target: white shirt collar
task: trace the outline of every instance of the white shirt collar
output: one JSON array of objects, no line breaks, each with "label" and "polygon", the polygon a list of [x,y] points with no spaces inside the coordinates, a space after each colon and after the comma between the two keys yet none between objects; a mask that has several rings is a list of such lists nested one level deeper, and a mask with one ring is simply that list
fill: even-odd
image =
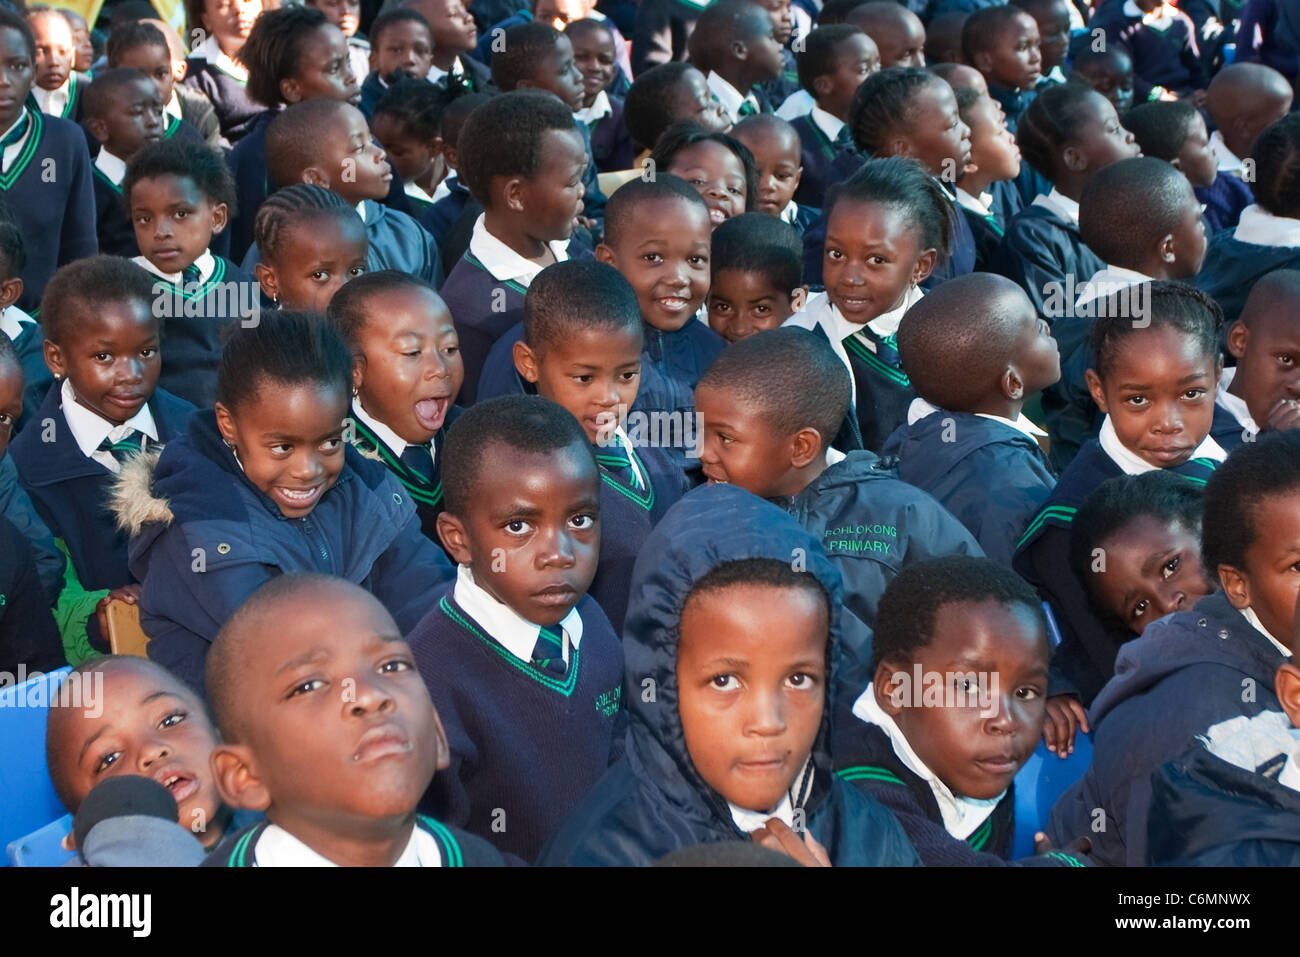
[{"label": "white shirt collar", "polygon": [[1122,8],[1125,16],[1141,18],[1142,24],[1162,31],[1170,26],[1176,18],[1176,11],[1168,3],[1163,3],[1158,7],[1148,13],[1144,13],[1133,0],[1126,0]]},{"label": "white shirt collar", "polygon": [[177,119],[183,119],[183,114],[179,96],[174,85],[171,97],[164,107],[165,112],[169,115]]},{"label": "white shirt collar", "polygon": [[1079,203],[1063,194],[1054,186],[1050,193],[1037,195],[1032,204],[1044,207],[1077,226],[1079,214]]},{"label": "white shirt collar", "polygon": [[[454,594],[455,602],[508,652],[526,663],[530,662],[540,633],[540,626],[526,620],[511,608],[498,600],[475,582],[471,569],[466,565],[459,565]],[[579,646],[583,630],[582,620],[575,606],[559,623],[568,640],[564,649],[564,659],[567,666],[570,660],[570,646],[575,649]]]},{"label": "white shirt collar", "polygon": [[31,92],[42,112],[53,115],[61,116],[68,103],[70,97],[73,74],[69,73],[68,77],[61,86],[53,90],[47,90],[35,85],[31,87]]},{"label": "white shirt collar", "polygon": [[413,181],[405,181],[403,185],[404,193],[408,196],[426,204],[431,204],[450,194],[450,189],[446,186],[445,179],[439,181],[431,195]]},{"label": "white shirt collar", "polygon": [[589,126],[606,116],[612,114],[612,106],[606,91],[601,89],[597,94],[590,106],[582,108],[574,113],[575,119]]},{"label": "white shirt collar", "polygon": [[1292,657],[1292,652],[1272,635],[1272,633],[1265,627],[1251,606],[1241,610],[1241,613],[1252,626],[1271,642],[1270,643],[1284,656],[1288,658]]},{"label": "white shirt collar", "polygon": [[[1158,470],[1158,467],[1149,463],[1123,445],[1119,440],[1109,414],[1104,419],[1100,432],[1099,442],[1104,452],[1128,475],[1139,475]],[[1198,445],[1189,458],[1208,458],[1221,463],[1226,457],[1226,453],[1211,436],[1207,435],[1203,441]]]},{"label": "white shirt collar", "polygon": [[710,90],[722,105],[733,123],[740,119],[739,111],[744,102],[749,102],[757,108],[758,104],[753,94],[743,94],[716,72],[710,71],[707,78],[707,84]]},{"label": "white shirt collar", "polygon": [[799,204],[792,199],[781,212],[779,217],[782,221],[791,225],[795,225],[799,209]]},{"label": "white shirt collar", "polygon": [[94,161],[95,166],[115,185],[120,185],[126,173],[126,161],[109,152],[106,148],[101,147]]},{"label": "white shirt collar", "polygon": [[[132,261],[154,275],[178,286],[182,277],[182,272],[165,273],[145,257],[141,255],[133,258]],[[206,249],[193,263],[199,270],[199,280],[202,284],[209,279],[215,270],[215,257]]]},{"label": "white shirt collar", "polygon": [[884,336],[896,334],[902,319],[906,312],[925,295],[925,291],[919,286],[911,286],[905,293],[899,306],[869,321],[866,325],[877,335]]},{"label": "white shirt collar", "polygon": [[1134,270],[1117,266],[1106,266],[1093,275],[1088,281],[1079,286],[1076,301],[1076,309],[1083,303],[1096,299],[1108,297],[1117,292],[1135,285],[1152,281],[1151,277]]},{"label": "white shirt collar", "polygon": [[384,443],[399,458],[405,450],[408,443],[394,432],[391,428],[373,417],[364,409],[359,398],[354,397],[351,405],[352,413]]},{"label": "white shirt collar", "polygon": [[1224,369],[1221,375],[1218,391],[1216,397],[1216,403],[1230,413],[1245,430],[1253,436],[1260,431],[1252,416],[1244,399],[1228,391],[1238,367],[1232,366]]},{"label": "white shirt collar", "polygon": [[904,765],[928,784],[938,805],[945,830],[959,840],[965,840],[986,820],[1003,797],[1005,792],[989,799],[975,799],[958,796],[928,768],[910,746],[904,734],[892,717],[884,711],[876,700],[874,684],[869,684],[853,705],[853,714],[864,722],[878,726],[888,735],[895,754]]},{"label": "white shirt collar", "polygon": [[133,429],[146,435],[155,441],[159,440],[159,434],[147,401],[131,419],[121,425],[114,425],[96,413],[77,402],[75,392],[69,379],[64,378],[61,389],[61,407],[69,429],[83,454],[116,473],[119,469],[119,465],[110,452],[97,450],[106,437],[118,441]]},{"label": "white shirt collar", "polygon": [[1239,177],[1244,168],[1243,161],[1227,147],[1220,131],[1216,130],[1209,139],[1210,147],[1216,156],[1218,170],[1229,172]]},{"label": "white shirt collar", "polygon": [[844,121],[815,105],[809,114],[811,120],[826,136],[833,144],[842,129],[846,124]]},{"label": "white shirt collar", "polygon": [[[502,282],[512,280],[527,286],[544,267],[523,257],[489,232],[485,224],[485,213],[481,213],[475,222],[469,244],[469,250],[495,279]],[[567,242],[559,239],[547,243],[558,263],[567,260]]]},{"label": "white shirt collar", "polygon": [[825,462],[827,467],[831,467],[838,464],[847,458],[847,454],[837,449],[832,446],[828,446],[825,455]]},{"label": "white shirt collar", "polygon": [[[0,169],[7,172],[12,164],[22,152],[32,132],[32,125],[29,121],[28,128],[19,140],[5,148],[0,159]],[[0,138],[9,134],[17,125],[23,121],[29,111],[25,107],[11,126],[0,133]]]},{"label": "white shirt collar", "polygon": [[637,459],[630,453],[634,446],[629,436],[622,426],[616,425],[611,436],[617,439],[617,443],[609,442],[610,437],[603,430],[597,433],[597,445],[610,445],[619,444],[629,452],[627,458],[638,488],[643,490],[648,486],[648,481],[637,463]]},{"label": "white shirt collar", "polygon": [[734,822],[738,828],[748,834],[753,832],[765,826],[768,820],[775,817],[793,829],[794,828],[793,805],[788,792],[774,810],[767,812],[759,812],[747,810],[729,802],[728,805]]},{"label": "white shirt collar", "polygon": [[458,76],[463,75],[465,71],[461,58],[457,55],[449,71],[444,71],[435,64],[431,64],[430,69],[426,77],[430,82],[436,82],[448,75],[448,73]]},{"label": "white shirt collar", "polygon": [[990,193],[986,192],[977,197],[959,186],[955,186],[956,197],[958,204],[982,217],[988,217],[992,215],[990,204],[992,197]]},{"label": "white shirt collar", "polygon": [[[255,858],[258,867],[336,867],[337,865],[279,826],[272,824],[265,829],[256,843]],[[435,838],[414,824],[411,837],[394,867],[442,867],[442,856]]]},{"label": "white shirt collar", "polygon": [[816,105],[815,99],[805,90],[799,89],[789,95],[776,111],[776,115],[780,118],[790,121],[800,116],[807,115]]},{"label": "white shirt collar", "polygon": [[24,324],[36,325],[35,320],[14,304],[5,308],[0,314],[0,330],[11,340],[16,340],[23,331]]},{"label": "white shirt collar", "polygon": [[1275,216],[1255,203],[1243,209],[1234,237],[1239,241],[1264,246],[1289,247],[1300,247],[1300,219]]},{"label": "white shirt collar", "polygon": [[222,51],[215,35],[210,35],[205,42],[194,49],[190,55],[195,58],[202,58],[214,66],[243,83],[247,83],[248,75],[246,68],[237,62]]},{"label": "white shirt collar", "polygon": [[[1037,442],[1039,438],[1046,438],[1048,433],[1039,427],[1022,412],[1015,420],[989,413],[973,413],[980,417],[1003,424]],[[908,407],[907,419],[909,426],[932,414],[943,411],[922,398],[916,397]]]}]

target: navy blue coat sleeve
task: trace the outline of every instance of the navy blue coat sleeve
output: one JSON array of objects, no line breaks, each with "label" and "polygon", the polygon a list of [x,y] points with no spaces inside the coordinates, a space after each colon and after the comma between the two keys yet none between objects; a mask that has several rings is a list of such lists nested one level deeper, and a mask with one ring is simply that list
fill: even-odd
[{"label": "navy blue coat sleeve", "polygon": [[418,515],[412,510],[404,525],[387,548],[374,563],[368,577],[368,587],[390,612],[403,633],[410,631],[437,603],[438,598],[455,575],[455,571],[442,549],[423,534]]},{"label": "navy blue coat sleeve", "polygon": [[0,516],[9,521],[24,537],[31,548],[39,578],[50,604],[55,603],[62,590],[66,559],[55,544],[53,535],[38,514],[26,492],[20,485],[16,468],[11,458],[3,456],[0,460]]},{"label": "navy blue coat sleeve", "polygon": [[0,606],[0,670],[12,675],[20,664],[30,670],[49,671],[61,667],[66,663],[61,639],[50,610],[50,605],[36,572],[31,549],[23,536],[13,524],[0,517],[0,595],[4,599]]},{"label": "navy blue coat sleeve", "polygon": [[97,224],[95,214],[95,200],[89,154],[83,142],[71,150],[71,169],[56,171],[60,178],[66,177],[69,184],[66,198],[67,202],[60,237],[59,266],[94,255],[98,252]]}]

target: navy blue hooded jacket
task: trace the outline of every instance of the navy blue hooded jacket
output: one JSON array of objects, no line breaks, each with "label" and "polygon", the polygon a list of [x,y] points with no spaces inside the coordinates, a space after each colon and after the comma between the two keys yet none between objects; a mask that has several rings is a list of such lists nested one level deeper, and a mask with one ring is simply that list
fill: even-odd
[{"label": "navy blue hooded jacket", "polygon": [[972,533],[988,557],[1010,568],[1016,543],[1055,485],[1055,475],[1035,440],[1007,425],[978,415],[940,410],[896,430],[886,443],[882,453],[897,456],[899,478],[931,494]]},{"label": "navy blue hooded jacket", "polygon": [[208,646],[227,619],[253,591],[279,573],[313,571],[342,577],[371,591],[389,610],[404,634],[432,607],[454,571],[441,549],[423,536],[413,502],[383,464],[365,459],[351,446],[346,447],[344,469],[306,517],[286,520],[272,500],[251,483],[220,436],[212,410],[193,414],[187,433],[171,441],[160,457],[138,456],[138,468],[124,467],[118,485],[116,503],[119,523],[130,531],[130,571],[143,586],[140,601],[142,629],[150,636],[149,656],[201,691]]},{"label": "navy blue hooded jacket", "polygon": [[1038,314],[1048,319],[1049,323],[1061,313],[1061,308],[1047,303],[1049,293],[1045,288],[1050,282],[1063,291],[1067,286],[1067,276],[1074,275],[1076,283],[1082,283],[1106,266],[1101,259],[1083,243],[1077,225],[1061,218],[1053,211],[1043,206],[1030,204],[1015,215],[1008,224],[1002,241],[988,265],[988,270],[1017,282],[1035,305]]},{"label": "navy blue hooded jacket", "polygon": [[1230,604],[1223,593],[1202,598],[1192,609],[1174,614],[1151,624],[1142,635],[1119,648],[1114,675],[1097,697],[1090,711],[1095,732],[1092,764],[1083,777],[1063,795],[1051,812],[1048,833],[1058,847],[1082,835],[1091,837],[1093,859],[1105,864],[1138,866],[1147,864],[1147,836],[1153,771],[1183,753],[1194,737],[1226,719],[1280,708],[1273,691],[1275,670],[1285,660],[1280,651]]},{"label": "navy blue hooded jacket", "polygon": [[[699,844],[750,839],[734,822],[726,800],[702,779],[687,750],[679,712],[676,668],[681,612],[690,592],[701,579],[723,564],[754,558],[771,558],[786,562],[799,555],[830,598],[830,643],[838,641],[842,592],[840,577],[812,537],[770,504],[735,486],[720,485],[698,488],[671,509],[647,541],[635,568],[624,638],[629,723],[623,758],[610,769],[542,852],[540,865],[628,866],[650,864],[675,850]],[[829,752],[829,705],[811,751],[812,785],[806,798],[795,798],[796,807],[806,812],[805,825],[837,865],[913,865],[918,859],[896,820],[880,806],[833,775]],[[643,691],[653,680],[654,698],[648,702]]]},{"label": "navy blue hooded jacket", "polygon": [[1273,270],[1300,268],[1300,247],[1263,245],[1237,240],[1234,228],[1217,233],[1211,238],[1202,270],[1192,281],[1195,286],[1214,298],[1224,312],[1224,328],[1237,320],[1255,283]]}]

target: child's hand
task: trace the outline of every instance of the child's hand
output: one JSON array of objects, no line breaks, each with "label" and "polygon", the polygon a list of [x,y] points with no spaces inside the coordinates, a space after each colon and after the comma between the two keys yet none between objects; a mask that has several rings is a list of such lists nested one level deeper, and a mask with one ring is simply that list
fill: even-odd
[{"label": "child's hand", "polygon": [[1286,430],[1300,428],[1300,400],[1285,398],[1278,401],[1271,409],[1262,427],[1267,430]]},{"label": "child's hand", "polygon": [[[1072,841],[1063,849],[1064,853],[1077,857],[1089,854],[1091,850],[1091,842],[1089,837],[1079,837]],[[1035,834],[1034,839],[1035,854],[1040,856],[1054,850],[1051,840],[1045,833],[1040,831]]]},{"label": "child's hand", "polygon": [[108,625],[107,612],[108,604],[114,600],[119,600],[133,605],[137,604],[141,590],[141,585],[132,582],[132,584],[111,590],[108,594],[96,604],[95,610],[100,633],[106,639],[108,635]]},{"label": "child's hand", "polygon": [[809,832],[805,832],[803,840],[783,822],[776,818],[771,818],[764,827],[752,832],[751,837],[755,842],[768,849],[786,854],[805,866],[817,866],[828,867],[832,866],[827,852]]},{"label": "child's hand", "polygon": [[1069,695],[1059,695],[1047,699],[1044,718],[1043,737],[1048,749],[1063,759],[1072,753],[1076,731],[1080,728],[1085,734],[1090,731],[1085,710],[1076,697]]}]

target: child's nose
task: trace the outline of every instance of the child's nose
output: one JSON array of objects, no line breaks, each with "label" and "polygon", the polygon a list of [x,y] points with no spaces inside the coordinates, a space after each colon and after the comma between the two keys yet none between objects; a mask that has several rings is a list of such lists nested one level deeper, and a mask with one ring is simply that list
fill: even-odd
[{"label": "child's nose", "polygon": [[785,731],[784,703],[779,692],[773,692],[756,689],[753,693],[754,697],[750,715],[749,730],[752,734],[767,736],[778,735]]}]

